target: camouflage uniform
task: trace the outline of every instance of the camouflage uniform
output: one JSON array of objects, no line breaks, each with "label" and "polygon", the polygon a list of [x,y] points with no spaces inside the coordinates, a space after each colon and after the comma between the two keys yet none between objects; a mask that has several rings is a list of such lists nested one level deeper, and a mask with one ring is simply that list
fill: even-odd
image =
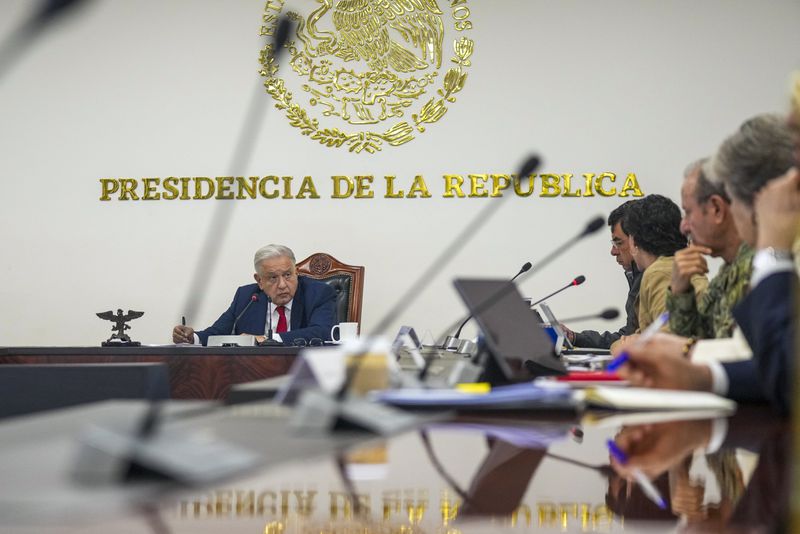
[{"label": "camouflage uniform", "polygon": [[753,249],[743,242],[733,261],[722,266],[717,274],[710,283],[706,291],[697,302],[692,288],[686,293],[675,295],[668,291],[666,307],[670,313],[669,325],[672,332],[679,335],[703,339],[731,337],[735,326],[732,309],[748,292],[752,269]]}]

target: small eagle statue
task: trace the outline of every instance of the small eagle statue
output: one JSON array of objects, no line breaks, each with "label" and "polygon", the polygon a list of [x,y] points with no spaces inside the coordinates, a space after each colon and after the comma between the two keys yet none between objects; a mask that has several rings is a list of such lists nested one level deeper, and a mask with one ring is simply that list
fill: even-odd
[{"label": "small eagle statue", "polygon": [[[111,344],[139,344],[132,341],[125,331],[130,329],[130,326],[125,323],[144,316],[144,312],[128,310],[124,315],[121,309],[118,309],[115,315],[111,310],[102,312],[95,313],[99,318],[114,322],[114,326],[112,328],[112,332],[116,332],[102,345]],[[118,340],[116,343],[114,340]]]}]

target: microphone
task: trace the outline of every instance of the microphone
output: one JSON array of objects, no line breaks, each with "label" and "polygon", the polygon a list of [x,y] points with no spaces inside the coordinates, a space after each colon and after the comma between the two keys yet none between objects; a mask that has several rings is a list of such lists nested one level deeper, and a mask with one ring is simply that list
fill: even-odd
[{"label": "microphone", "polygon": [[265,294],[267,301],[267,326],[266,339],[263,341],[258,343],[259,346],[272,345],[281,345],[282,343],[274,339],[273,338],[273,324],[272,313],[270,307],[272,303],[271,297]]},{"label": "microphone", "polygon": [[[441,271],[471,239],[477,232],[494,214],[510,196],[504,195],[493,202],[489,202],[464,228],[439,255],[398,300],[394,307],[387,312],[372,332],[373,337],[383,333],[388,326],[403,312]],[[540,164],[540,158],[536,155],[531,155],[524,161],[514,180],[533,174]],[[601,226],[603,221],[601,217]]]},{"label": "microphone", "polygon": [[[459,348],[460,339],[461,332],[463,328],[473,316],[470,313],[461,324],[455,334],[447,337],[442,348],[446,350],[455,350]],[[526,262],[515,275],[511,278],[509,282],[512,282],[522,274],[528,271],[532,266],[531,262]]]},{"label": "microphone", "polygon": [[[585,227],[579,234],[561,244],[531,268],[533,269],[521,276],[523,281],[533,272],[537,272],[543,267],[551,262],[577,243],[582,239],[596,232],[605,225],[605,219],[601,216],[595,216]],[[478,315],[495,304],[509,292],[513,290],[516,286],[510,283],[506,283],[501,288],[481,302],[472,307],[472,316]],[[444,329],[446,330],[436,339],[443,339],[446,332],[451,332],[459,323],[460,320]],[[471,373],[477,369],[462,370]],[[430,363],[426,361],[426,368]],[[428,358],[433,359],[433,355]],[[472,367],[476,367],[473,362]]]},{"label": "microphone", "polygon": [[[206,293],[203,289],[207,287],[220,255],[214,252],[225,239],[236,202],[220,202],[217,206],[211,220],[200,252],[197,257],[205,259],[194,263],[196,265],[183,308],[186,316],[191,317],[196,314]],[[267,109],[262,80],[259,78],[254,86],[250,101],[229,165],[229,175],[235,176],[247,168],[253,154]],[[293,23],[285,16],[279,20],[272,44],[272,51],[277,65],[293,27]]]},{"label": "microphone", "polygon": [[258,300],[258,292],[254,292],[251,296],[250,300],[243,310],[239,314],[235,319],[231,331],[231,335],[235,335],[235,331],[237,323],[249,308],[252,304]]},{"label": "microphone", "polygon": [[531,304],[530,307],[532,307],[571,287],[580,285],[585,282],[585,276],[581,275],[572,280],[570,283],[541,299]]},{"label": "microphone", "polygon": [[608,308],[597,314],[586,315],[573,317],[561,320],[560,322],[565,323],[576,322],[594,319],[612,320],[618,318],[620,314],[618,309],[614,308]]},{"label": "microphone", "polygon": [[[338,427],[355,427],[383,435],[395,433],[418,424],[418,418],[395,409],[358,399],[345,398],[365,356],[370,348],[366,346],[352,356],[346,368],[345,377],[334,398],[314,390],[306,390],[301,396],[292,417],[291,424],[296,428],[328,431]],[[511,195],[504,195],[499,198],[490,200],[451,241],[400,297],[372,330],[371,336],[378,337],[405,311],[467,243],[473,238]],[[540,165],[540,157],[531,154],[523,163],[514,179],[533,174]]]},{"label": "microphone", "polygon": [[532,265],[531,262],[526,262],[520,269],[518,273],[509,281],[512,282],[516,279],[521,275],[531,269]]},{"label": "microphone", "polygon": [[31,17],[4,39],[0,47],[0,78],[11,68],[12,64],[20,58],[34,39],[47,25],[57,18],[63,15],[85,0],[44,0],[36,11]]},{"label": "microphone", "polygon": [[598,216],[590,221],[587,225],[583,231],[578,237],[578,239],[590,235],[594,233],[605,225],[605,220],[602,216]]}]

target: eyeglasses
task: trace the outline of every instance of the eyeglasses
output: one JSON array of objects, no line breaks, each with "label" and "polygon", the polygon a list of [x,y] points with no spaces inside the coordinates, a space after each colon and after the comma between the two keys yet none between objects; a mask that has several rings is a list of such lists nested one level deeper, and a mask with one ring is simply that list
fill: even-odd
[{"label": "eyeglasses", "polygon": [[321,338],[312,338],[308,340],[304,338],[297,338],[293,340],[292,345],[297,347],[316,346],[321,346],[325,343]]}]

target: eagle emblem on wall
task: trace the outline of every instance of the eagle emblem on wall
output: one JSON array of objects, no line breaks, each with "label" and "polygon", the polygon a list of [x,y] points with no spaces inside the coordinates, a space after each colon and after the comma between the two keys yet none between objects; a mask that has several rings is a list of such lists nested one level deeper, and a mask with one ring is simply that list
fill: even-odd
[{"label": "eagle emblem on wall", "polygon": [[[460,91],[464,88],[475,42],[464,33],[468,28],[454,29],[453,52],[448,65],[445,56],[445,15],[436,0],[313,0],[309,5],[307,14],[301,14],[296,3],[287,14],[297,24],[287,46],[289,53],[288,64],[279,65],[274,61],[271,44],[263,48],[260,58],[266,91],[274,100],[277,108],[285,111],[291,125],[300,129],[301,133],[327,147],[345,147],[352,152],[374,153],[386,146],[400,146],[410,141],[444,116]],[[269,34],[272,26],[264,26],[261,33]],[[266,12],[265,19],[273,16]]]}]

